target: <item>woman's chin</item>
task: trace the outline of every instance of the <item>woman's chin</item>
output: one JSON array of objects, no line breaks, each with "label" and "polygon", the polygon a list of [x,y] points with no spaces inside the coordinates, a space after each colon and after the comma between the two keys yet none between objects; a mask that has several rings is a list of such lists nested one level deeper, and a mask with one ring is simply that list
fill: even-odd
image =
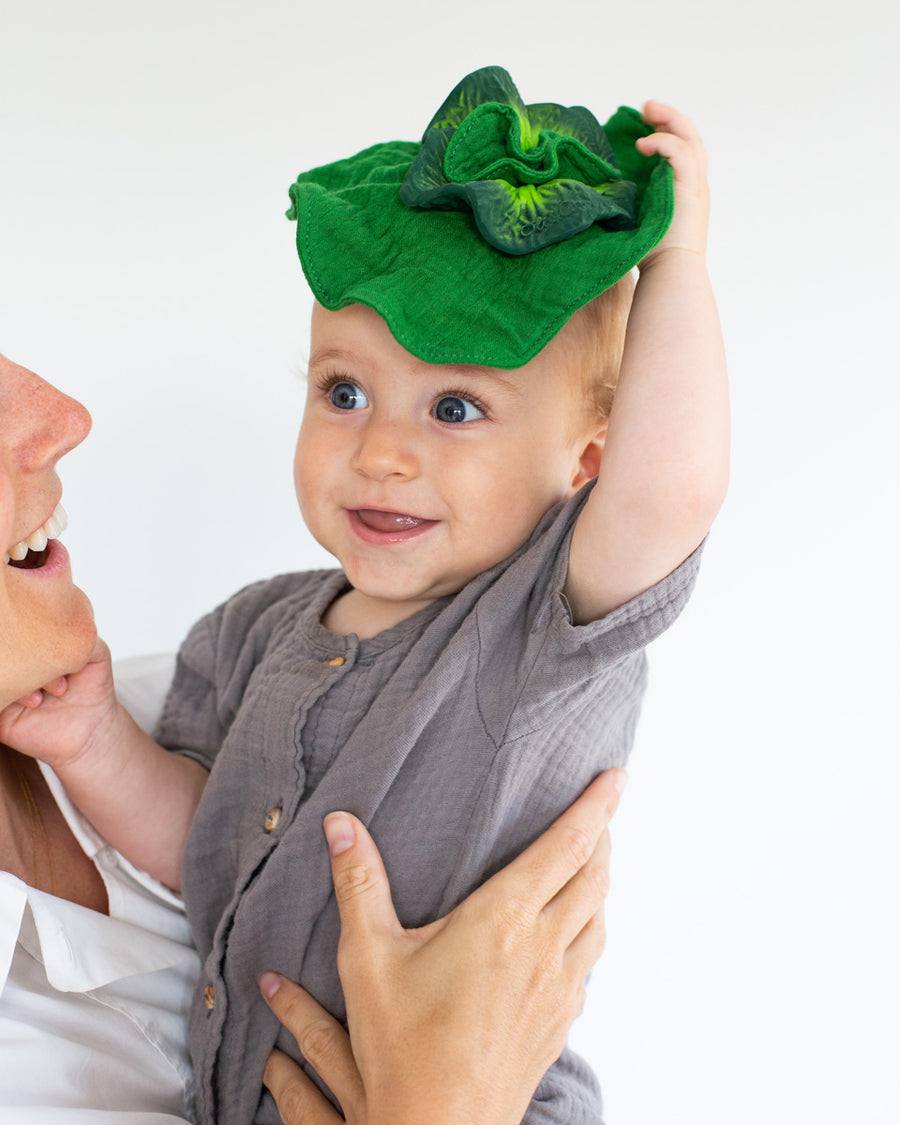
[{"label": "woman's chin", "polygon": [[61,676],[78,671],[89,659],[97,642],[97,630],[91,604],[84,592],[72,585],[67,596],[61,603],[57,598],[52,614],[37,628],[30,631],[29,643],[25,643],[21,635],[17,653],[0,653],[0,706],[4,706],[31,693]]},{"label": "woman's chin", "polygon": [[[86,593],[73,582],[67,551],[58,540],[48,545],[53,548],[48,565],[33,573],[36,579],[36,595],[47,599],[46,609],[53,613],[54,624],[48,653],[57,669],[45,682],[54,677],[75,671],[84,665],[96,644],[97,630],[93,607]],[[45,577],[50,580],[44,586]]]},{"label": "woman's chin", "polygon": [[89,657],[95,646],[98,634],[92,605],[87,596],[79,587],[73,587],[73,596],[70,614],[60,622],[59,641],[67,654],[66,665],[66,672],[70,672],[82,667]]}]

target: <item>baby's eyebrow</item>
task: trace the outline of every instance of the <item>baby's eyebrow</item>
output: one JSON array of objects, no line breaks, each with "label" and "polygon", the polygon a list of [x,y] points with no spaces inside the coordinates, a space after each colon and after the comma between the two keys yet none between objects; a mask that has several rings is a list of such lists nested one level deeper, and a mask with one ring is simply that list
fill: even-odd
[{"label": "baby's eyebrow", "polygon": [[486,379],[498,385],[503,389],[516,395],[522,395],[522,388],[520,384],[506,376],[501,369],[477,365],[464,365],[445,365],[446,372],[464,379]]},{"label": "baby's eyebrow", "polygon": [[311,369],[326,363],[336,362],[345,363],[352,361],[354,357],[353,353],[342,349],[322,349],[315,352],[310,356],[308,367]]}]

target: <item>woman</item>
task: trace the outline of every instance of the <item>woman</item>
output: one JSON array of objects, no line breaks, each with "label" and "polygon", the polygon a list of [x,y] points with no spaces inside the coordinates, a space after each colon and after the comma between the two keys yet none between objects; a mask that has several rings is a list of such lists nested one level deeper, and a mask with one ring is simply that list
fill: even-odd
[{"label": "woman", "polygon": [[[326,825],[343,928],[339,957],[352,1039],[298,987],[269,973],[260,979],[260,990],[342,1104],[345,1119],[360,1123],[457,1120],[517,1122],[543,1071],[560,1050],[568,1026],[582,1006],[586,973],[603,948],[602,906],[608,866],[607,822],[614,809],[623,775],[614,771],[600,779],[529,851],[447,917],[419,931],[403,932],[391,907],[387,881],[374,845],[362,825],[346,814],[331,815]],[[113,852],[77,814],[49,771],[3,747],[0,751],[0,1048],[4,1057],[0,1107],[15,1107],[15,1122],[173,1124],[189,1117],[190,1084],[182,1024],[196,963],[176,899]],[[66,551],[59,542],[61,490],[54,465],[89,432],[90,420],[84,408],[28,371],[0,357],[0,535],[5,541],[0,587],[0,707],[65,690],[64,674],[84,664],[97,642],[90,604],[72,581]],[[301,1070],[282,1055],[274,1054],[265,1077],[287,1125],[338,1121],[342,1119]]]}]

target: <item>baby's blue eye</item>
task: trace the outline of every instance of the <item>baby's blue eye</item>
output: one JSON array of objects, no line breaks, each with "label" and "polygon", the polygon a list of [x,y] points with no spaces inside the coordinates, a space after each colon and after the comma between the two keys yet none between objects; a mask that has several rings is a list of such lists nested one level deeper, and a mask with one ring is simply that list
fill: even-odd
[{"label": "baby's blue eye", "polygon": [[368,406],[368,400],[360,388],[350,382],[339,382],[330,389],[330,397],[334,406],[343,410],[351,410],[362,409]]},{"label": "baby's blue eye", "polygon": [[485,417],[483,412],[472,403],[454,396],[445,396],[438,401],[434,408],[434,417],[445,423],[461,423]]}]

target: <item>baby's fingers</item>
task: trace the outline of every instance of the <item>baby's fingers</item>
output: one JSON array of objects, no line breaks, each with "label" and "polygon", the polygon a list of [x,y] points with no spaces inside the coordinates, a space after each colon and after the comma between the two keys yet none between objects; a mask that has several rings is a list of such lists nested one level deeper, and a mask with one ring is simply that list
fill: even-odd
[{"label": "baby's fingers", "polygon": [[676,184],[695,189],[705,184],[706,168],[706,159],[702,144],[698,141],[696,147],[686,140],[674,134],[660,131],[645,137],[638,138],[635,145],[644,156],[658,155],[667,160],[672,169]]},{"label": "baby's fingers", "polygon": [[36,690],[22,697],[15,701],[18,706],[30,710],[34,710],[41,706],[43,699],[43,692],[39,689]]},{"label": "baby's fingers", "polygon": [[675,203],[673,219],[665,236],[640,264],[642,272],[669,250],[687,250],[702,257],[705,252],[709,209],[709,192],[707,184],[707,160],[705,147],[692,121],[668,105],[655,101],[648,101],[643,108],[644,121],[655,130],[651,135],[637,139],[636,148],[645,156],[659,155],[668,162],[673,172]]},{"label": "baby's fingers", "polygon": [[61,676],[24,696],[15,701],[19,706],[31,710],[37,709],[43,701],[45,694],[58,698],[62,697],[66,692],[68,687],[68,680],[66,676]]},{"label": "baby's fingers", "polygon": [[47,694],[60,699],[66,692],[68,688],[68,678],[65,676],[61,676],[42,686],[42,691]]},{"label": "baby's fingers", "polygon": [[649,100],[644,105],[642,115],[645,122],[653,127],[656,131],[671,134],[680,138],[691,144],[703,145],[695,125],[689,118],[672,107],[655,100]]},{"label": "baby's fingers", "polygon": [[644,106],[643,115],[645,122],[653,127],[655,132],[648,136],[639,138],[636,143],[639,150],[644,156],[661,155],[671,164],[677,182],[705,178],[706,168],[706,155],[705,148],[696,128],[691,120],[671,107],[655,101],[649,101]]}]

